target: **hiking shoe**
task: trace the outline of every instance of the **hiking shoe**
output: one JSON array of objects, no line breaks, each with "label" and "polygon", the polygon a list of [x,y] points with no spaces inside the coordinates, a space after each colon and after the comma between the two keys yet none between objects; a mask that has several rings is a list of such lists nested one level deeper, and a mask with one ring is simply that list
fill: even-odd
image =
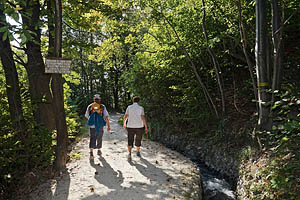
[{"label": "hiking shoe", "polygon": [[97,154],[98,155],[100,156],[102,153],[100,149],[98,149]]},{"label": "hiking shoe", "polygon": [[140,157],[141,157],[141,153],[139,152],[137,152],[137,156]]},{"label": "hiking shoe", "polygon": [[131,161],[131,153],[129,153],[128,156],[128,160]]},{"label": "hiking shoe", "polygon": [[90,158],[91,160],[94,159],[93,152],[90,152]]}]

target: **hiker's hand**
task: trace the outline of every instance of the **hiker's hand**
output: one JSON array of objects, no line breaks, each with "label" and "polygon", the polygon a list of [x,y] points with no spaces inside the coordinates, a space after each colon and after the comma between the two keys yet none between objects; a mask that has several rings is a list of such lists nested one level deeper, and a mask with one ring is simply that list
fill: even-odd
[{"label": "hiker's hand", "polygon": [[126,125],[123,125],[123,129],[126,129]]},{"label": "hiker's hand", "polygon": [[108,126],[107,129],[108,132],[112,131],[111,130],[110,126]]},{"label": "hiker's hand", "polygon": [[149,133],[148,132],[148,128],[146,126],[145,128],[145,134]]}]

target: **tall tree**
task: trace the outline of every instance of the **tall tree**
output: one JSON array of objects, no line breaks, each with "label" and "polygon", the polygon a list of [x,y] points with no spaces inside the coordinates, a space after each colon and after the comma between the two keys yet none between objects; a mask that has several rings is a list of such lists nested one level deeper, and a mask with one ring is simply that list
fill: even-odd
[{"label": "tall tree", "polygon": [[[66,116],[64,108],[64,100],[63,83],[62,74],[52,74],[52,80],[51,84],[53,97],[53,109],[55,114],[55,118],[57,134],[57,144],[56,151],[55,168],[58,172],[65,168],[67,160],[67,153],[68,137],[66,121]],[[54,57],[58,59],[62,57],[62,5],[61,0],[55,0],[55,28]]]},{"label": "tall tree", "polygon": [[258,87],[258,93],[259,115],[258,124],[261,129],[265,130],[271,128],[271,124],[269,116],[270,110],[268,104],[270,101],[270,95],[267,90],[268,90],[270,86],[269,73],[268,58],[267,54],[268,50],[267,37],[267,31],[266,8],[266,0],[256,0],[256,45],[255,49],[256,63],[257,83]]},{"label": "tall tree", "polygon": [[51,130],[55,129],[54,114],[52,108],[52,99],[49,85],[50,79],[50,75],[44,73],[45,67],[41,50],[41,6],[39,0],[29,0],[25,2],[20,2],[21,10],[21,14],[23,23],[23,27],[24,37],[26,37],[26,45],[25,52],[27,56],[27,60],[26,69],[28,75],[29,83],[29,89],[33,106],[37,108],[34,111],[34,115],[35,119],[39,124],[44,126]]},{"label": "tall tree", "polygon": [[13,57],[13,53],[11,48],[9,39],[8,34],[8,26],[5,15],[3,11],[4,7],[3,3],[0,3],[0,29],[5,30],[0,32],[0,56],[5,75],[6,81],[6,88],[9,106],[10,115],[12,120],[13,126],[17,131],[24,132],[26,124],[23,115],[21,99],[20,92],[19,81],[17,71]]},{"label": "tall tree", "polygon": [[225,98],[224,89],[224,84],[222,76],[220,67],[216,57],[216,55],[212,49],[210,47],[208,43],[209,43],[208,34],[206,28],[206,24],[205,26],[206,20],[205,22],[206,14],[205,2],[206,1],[202,0],[203,12],[202,26],[206,43],[207,49],[212,59],[214,65],[216,77],[217,78],[218,86],[220,91],[222,103],[222,113],[224,117],[226,110]]},{"label": "tall tree", "polygon": [[282,74],[281,74],[283,62],[283,47],[282,38],[283,28],[281,25],[280,15],[279,10],[278,1],[276,0],[272,0],[272,30],[273,50],[274,57],[273,66],[273,72],[272,89],[275,90],[279,90],[281,87],[281,78]]},{"label": "tall tree", "polygon": [[252,85],[254,93],[255,100],[256,102],[257,108],[258,110],[258,104],[257,89],[255,77],[254,72],[254,65],[251,60],[248,51],[248,43],[246,34],[247,30],[245,30],[245,27],[243,23],[242,15],[242,11],[241,0],[238,0],[237,2],[239,17],[239,24],[241,41],[244,55],[246,59],[246,61],[248,65],[249,70],[251,79],[252,81]]}]

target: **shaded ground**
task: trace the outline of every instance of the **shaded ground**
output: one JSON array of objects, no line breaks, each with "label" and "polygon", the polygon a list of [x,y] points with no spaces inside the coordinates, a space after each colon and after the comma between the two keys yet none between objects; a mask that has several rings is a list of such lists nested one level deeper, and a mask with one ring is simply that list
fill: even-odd
[{"label": "shaded ground", "polygon": [[147,140],[143,140],[143,145],[141,149],[142,157],[140,158],[136,156],[135,151],[133,151],[132,161],[127,161],[127,137],[126,132],[117,122],[121,115],[115,114],[110,117],[112,132],[111,134],[105,131],[103,139],[103,155],[92,160],[89,160],[89,152],[88,148],[89,138],[83,138],[74,148],[71,154],[76,155],[80,159],[73,159],[73,161],[67,164],[67,172],[63,173],[60,177],[48,181],[37,188],[30,196],[31,200],[91,200],[101,199],[110,200],[140,200],[155,199],[159,200],[178,199],[191,199],[198,195],[195,191],[200,190],[198,170],[194,163],[180,154],[165,147],[160,144]]}]

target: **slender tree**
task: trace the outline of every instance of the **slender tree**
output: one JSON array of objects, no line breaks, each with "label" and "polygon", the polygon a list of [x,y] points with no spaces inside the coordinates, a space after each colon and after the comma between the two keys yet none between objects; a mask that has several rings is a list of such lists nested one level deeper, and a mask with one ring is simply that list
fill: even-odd
[{"label": "slender tree", "polygon": [[[281,82],[283,59],[283,45],[282,38],[283,28],[281,25],[278,2],[277,0],[272,0],[272,31],[273,51],[274,58],[273,65],[273,75],[272,86],[272,90],[280,90],[281,88]],[[274,97],[272,97],[273,101]]]},{"label": "slender tree", "polygon": [[[20,93],[19,80],[18,76],[17,71],[13,57],[13,53],[11,48],[7,29],[7,32],[0,32],[0,56],[5,75],[6,81],[6,88],[9,106],[10,115],[12,120],[13,126],[17,131],[24,132],[26,126],[25,121],[23,115],[21,99]],[[0,29],[6,27],[8,28],[8,23],[7,25],[6,17],[3,11],[3,5],[4,4],[0,3]],[[4,37],[5,33],[7,35]]]},{"label": "slender tree", "polygon": [[247,62],[250,75],[252,81],[252,85],[254,93],[255,100],[256,102],[257,108],[258,110],[258,98],[256,82],[254,72],[254,65],[251,60],[248,51],[248,44],[245,27],[244,26],[242,18],[242,11],[241,2],[242,1],[238,0],[237,3],[239,15],[239,21],[240,35],[242,44],[243,52]]},{"label": "slender tree", "polygon": [[212,49],[210,47],[208,43],[209,42],[205,22],[206,24],[206,15],[205,2],[206,1],[202,0],[203,13],[202,24],[203,31],[206,43],[207,49],[212,59],[214,65],[216,77],[217,78],[218,86],[220,91],[222,103],[222,114],[225,115],[226,111],[226,107],[224,89],[224,84],[220,68],[219,64],[217,60],[216,55]]},{"label": "slender tree", "polygon": [[[66,165],[67,159],[67,153],[68,137],[66,121],[66,116],[64,108],[64,100],[63,83],[62,74],[52,74],[52,80],[51,85],[53,97],[53,109],[55,114],[55,118],[57,134],[57,143],[56,152],[55,167],[56,171],[60,171],[64,169]],[[62,5],[61,0],[55,0],[55,38],[54,55],[57,59],[62,57]]]},{"label": "slender tree", "polygon": [[266,10],[266,0],[256,0],[256,45],[255,49],[256,65],[257,82],[258,88],[258,93],[259,115],[258,124],[261,129],[266,130],[271,128],[271,124],[269,116],[270,111],[269,106],[270,98],[270,94],[267,92],[270,87],[269,72],[268,67],[269,69],[267,58],[268,58],[267,54],[268,50],[267,39],[267,33]]}]

